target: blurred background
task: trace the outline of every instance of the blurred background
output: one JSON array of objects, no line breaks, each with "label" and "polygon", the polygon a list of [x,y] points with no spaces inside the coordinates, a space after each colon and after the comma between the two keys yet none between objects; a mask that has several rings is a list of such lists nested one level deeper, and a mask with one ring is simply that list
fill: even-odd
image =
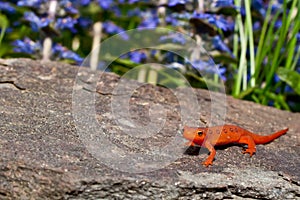
[{"label": "blurred background", "polygon": [[[182,77],[188,80],[191,85],[196,88],[208,88],[207,83],[217,92],[223,83],[226,88],[226,93],[237,98],[253,101],[257,103],[295,112],[300,112],[300,31],[300,1],[288,0],[250,0],[246,1],[236,0],[118,0],[12,0],[8,1],[2,0],[0,4],[0,58],[13,58],[26,57],[34,59],[61,61],[80,66],[92,49],[102,41],[116,34],[123,40],[127,41],[131,39],[125,30],[162,27],[173,30],[157,39],[165,44],[171,44],[167,47],[177,49],[183,48],[187,38],[182,36],[183,34],[194,39],[198,46],[208,51],[204,56],[194,48],[191,58],[184,58],[171,51],[152,49],[145,49],[133,50],[114,60],[106,70],[121,75],[142,64],[153,63],[159,63],[165,66],[139,70],[129,78],[158,85],[167,85],[173,88],[184,87]],[[170,75],[168,69],[176,70],[183,76]]]}]

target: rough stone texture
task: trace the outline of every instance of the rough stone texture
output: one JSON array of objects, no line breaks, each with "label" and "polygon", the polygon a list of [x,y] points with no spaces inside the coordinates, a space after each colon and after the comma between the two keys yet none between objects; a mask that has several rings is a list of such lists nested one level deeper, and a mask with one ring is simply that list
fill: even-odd
[{"label": "rough stone texture", "polygon": [[[290,128],[289,132],[270,144],[257,146],[257,153],[250,159],[248,155],[241,154],[241,147],[235,146],[218,149],[213,167],[205,168],[200,164],[208,154],[196,148],[185,150],[184,146],[177,145],[167,150],[167,155],[182,148],[182,155],[168,165],[157,170],[137,173],[119,171],[96,158],[87,150],[76,129],[76,122],[72,115],[72,102],[73,86],[79,68],[65,64],[53,62],[45,63],[24,59],[15,59],[11,60],[0,60],[0,181],[0,199],[127,199],[267,199],[300,199],[300,122],[300,114],[287,112],[227,97],[226,118],[226,123],[238,125],[257,133],[268,134],[286,127]],[[85,80],[86,87],[84,91],[95,94],[95,102],[96,118],[100,126],[105,129],[103,134],[117,146],[127,152],[149,154],[153,146],[162,147],[167,143],[177,134],[182,134],[183,121],[180,116],[180,109],[190,110],[191,116],[198,116],[199,120],[191,121],[190,125],[200,125],[205,126],[210,120],[211,105],[210,92],[203,90],[195,90],[200,108],[200,113],[194,113],[192,108],[183,100],[177,100],[174,94],[185,95],[193,91],[189,89],[178,89],[174,90],[150,85],[142,85],[133,92],[130,101],[130,114],[133,119],[122,121],[129,126],[133,123],[147,125],[151,116],[148,111],[150,106],[155,103],[163,106],[167,114],[167,119],[160,133],[147,138],[135,138],[121,132],[113,118],[111,99],[116,95],[112,90],[120,80],[118,76],[105,72],[98,83],[96,93],[89,89],[89,81]],[[132,81],[125,81],[124,87],[133,87],[136,82]],[[82,73],[90,74],[89,70],[83,70]],[[177,103],[183,101],[182,106]],[[133,165],[138,163],[133,160]]]}]

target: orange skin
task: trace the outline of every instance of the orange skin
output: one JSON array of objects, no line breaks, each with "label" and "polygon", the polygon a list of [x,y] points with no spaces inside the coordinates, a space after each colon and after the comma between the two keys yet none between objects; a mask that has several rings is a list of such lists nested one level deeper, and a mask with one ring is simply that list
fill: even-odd
[{"label": "orange skin", "polygon": [[218,126],[206,128],[198,127],[191,127],[185,126],[183,136],[190,141],[185,144],[191,146],[198,145],[206,147],[210,152],[210,156],[209,154],[208,158],[202,163],[207,167],[212,164],[216,153],[214,146],[218,146],[230,144],[245,144],[249,147],[242,152],[245,153],[249,153],[251,157],[256,151],[256,144],[266,144],[274,140],[287,132],[288,128],[277,132],[273,134],[265,136],[258,135],[250,132],[240,127],[233,125],[225,125],[223,126]]}]

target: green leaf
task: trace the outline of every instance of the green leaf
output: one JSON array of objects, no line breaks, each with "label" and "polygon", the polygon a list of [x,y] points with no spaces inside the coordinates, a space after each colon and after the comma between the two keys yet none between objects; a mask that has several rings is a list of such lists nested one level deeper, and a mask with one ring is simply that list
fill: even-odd
[{"label": "green leaf", "polygon": [[225,53],[217,51],[212,51],[208,53],[210,53],[210,54],[213,58],[214,62],[219,63],[226,64],[230,64],[235,63],[233,64],[238,64],[238,60],[227,53]]},{"label": "green leaf", "polygon": [[222,7],[218,9],[216,13],[217,14],[222,14],[228,16],[236,16],[238,14],[238,10],[237,12],[236,8],[232,7]]},{"label": "green leaf", "polygon": [[277,74],[282,81],[283,81],[293,88],[295,92],[299,95],[300,95],[300,74],[295,71],[285,68],[281,67],[277,69]]},{"label": "green leaf", "polygon": [[3,30],[3,28],[7,28],[9,24],[9,22],[6,16],[2,14],[0,14],[0,26]]},{"label": "green leaf", "polygon": [[0,15],[0,30],[1,28],[0,35],[0,47],[2,42],[2,41],[4,37],[6,29],[9,25],[9,22],[6,16],[1,14]]}]

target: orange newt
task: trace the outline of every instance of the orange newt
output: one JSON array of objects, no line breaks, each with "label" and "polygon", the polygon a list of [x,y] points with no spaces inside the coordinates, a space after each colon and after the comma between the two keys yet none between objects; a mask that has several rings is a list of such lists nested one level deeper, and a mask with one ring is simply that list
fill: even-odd
[{"label": "orange newt", "polygon": [[202,163],[207,167],[212,164],[214,158],[216,153],[214,146],[218,146],[230,144],[245,144],[249,147],[242,152],[245,153],[249,153],[251,157],[256,151],[256,144],[265,144],[270,142],[274,140],[287,132],[288,128],[277,132],[273,134],[265,136],[258,135],[250,132],[240,127],[233,125],[226,125],[222,126],[218,126],[207,128],[191,127],[185,126],[183,136],[190,141],[185,144],[191,146],[198,145],[206,147],[210,152],[210,154],[207,159]]}]

